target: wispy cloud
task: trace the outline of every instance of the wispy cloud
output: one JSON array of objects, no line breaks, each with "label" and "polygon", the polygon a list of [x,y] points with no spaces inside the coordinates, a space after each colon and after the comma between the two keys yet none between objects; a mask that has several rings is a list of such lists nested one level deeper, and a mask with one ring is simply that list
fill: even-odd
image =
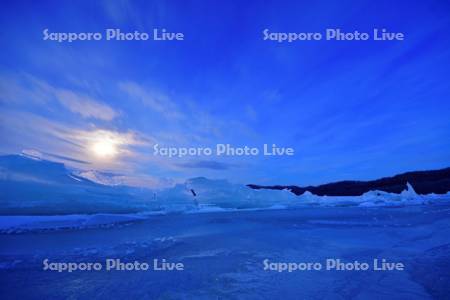
[{"label": "wispy cloud", "polygon": [[[84,123],[76,124],[67,124],[59,121],[51,120],[33,113],[4,110],[0,118],[0,132],[5,138],[5,142],[11,147],[5,151],[15,152],[19,152],[23,149],[36,149],[42,152],[52,153],[53,156],[58,155],[60,159],[68,161],[68,157],[74,163],[81,162],[85,163],[87,162],[98,167],[108,169],[130,169],[127,159],[138,156],[140,152],[134,147],[149,147],[152,139],[142,134],[131,130],[123,131],[100,129]],[[118,154],[114,160],[97,160],[92,150],[93,143],[106,139],[114,141]],[[27,119],[27,123],[22,121]]]},{"label": "wispy cloud", "polygon": [[201,169],[220,170],[227,170],[236,166],[233,164],[225,163],[216,161],[208,160],[201,160],[199,161],[192,161],[180,163],[177,163],[176,165],[183,168],[194,169]]},{"label": "wispy cloud", "polygon": [[78,94],[74,92],[68,90],[60,89],[55,89],[54,93],[58,101],[67,108],[71,111],[80,115],[85,118],[94,118],[102,120],[109,121],[117,117],[118,113],[113,109],[109,106],[94,99],[88,96],[82,94]]},{"label": "wispy cloud", "polygon": [[124,0],[118,0],[116,1],[102,1],[102,6],[107,16],[111,18],[115,22],[118,24],[126,23],[130,24],[130,23],[140,27],[141,23],[141,16],[138,11],[133,7],[132,2]]},{"label": "wispy cloud", "polygon": [[165,118],[170,119],[182,119],[184,116],[179,110],[176,104],[172,101],[168,95],[159,91],[155,89],[144,88],[144,87],[136,83],[132,82],[123,82],[119,84],[119,89],[126,93],[130,98],[134,98],[141,102],[145,106],[149,108],[158,113],[161,113]]},{"label": "wispy cloud", "polygon": [[47,82],[30,75],[23,75],[18,77],[8,78],[5,76],[0,77],[0,86],[1,92],[0,100],[7,103],[21,103],[25,104],[31,102],[38,105],[47,104],[51,102],[57,102],[70,111],[84,118],[91,118],[106,121],[110,121],[119,116],[119,112],[115,111],[112,107],[97,99],[82,92],[61,88],[51,85]]},{"label": "wispy cloud", "polygon": [[[128,81],[118,83],[119,89],[123,92],[128,101],[134,101],[141,104],[149,110],[149,113],[153,113],[151,119],[157,119],[161,123],[155,124],[155,136],[160,144],[166,143],[171,146],[177,145],[184,146],[197,144],[202,145],[214,144],[218,141],[232,141],[235,137],[236,132],[253,139],[255,132],[251,128],[234,116],[225,116],[213,114],[202,105],[198,105],[202,101],[195,101],[189,98],[179,94],[172,95],[163,90],[137,82]],[[250,112],[256,119],[256,110]]]},{"label": "wispy cloud", "polygon": [[76,159],[62,155],[50,153],[48,152],[44,152],[34,149],[24,149],[21,154],[28,156],[43,159],[50,159],[48,160],[55,159],[65,161],[70,163],[74,163],[81,164],[89,165],[90,163],[86,161]]},{"label": "wispy cloud", "polygon": [[[173,185],[172,179],[153,174],[147,169],[156,170],[161,166],[168,163],[166,160],[157,160],[160,158],[151,156],[152,137],[140,132],[129,130],[122,131],[109,129],[101,129],[85,122],[67,123],[49,119],[34,113],[2,109],[0,116],[0,134],[4,139],[4,143],[0,149],[5,153],[24,153],[46,159],[62,162],[70,167],[85,171],[94,170],[114,173],[114,180],[125,185],[156,188]],[[92,144],[105,139],[113,141],[117,150],[117,155],[112,159],[100,159],[92,152]]]}]

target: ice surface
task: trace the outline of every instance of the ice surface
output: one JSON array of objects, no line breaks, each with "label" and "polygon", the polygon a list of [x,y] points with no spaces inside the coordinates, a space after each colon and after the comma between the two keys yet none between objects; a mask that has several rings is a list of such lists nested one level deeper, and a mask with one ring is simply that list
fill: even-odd
[{"label": "ice surface", "polygon": [[[125,226],[97,227],[81,230],[22,232],[15,234],[0,234],[0,293],[3,299],[69,299],[74,298],[129,299],[359,299],[449,299],[450,239],[450,203],[437,201],[433,204],[395,207],[325,207],[309,206],[293,209],[252,211],[244,210],[199,214],[169,214],[162,216],[149,216],[145,219]],[[103,262],[108,258],[116,258],[126,262],[138,261],[151,263],[155,259],[184,263],[185,270],[180,272],[140,271],[59,272],[43,270],[43,260],[48,259],[52,262]],[[300,271],[289,273],[264,270],[263,260],[268,259],[272,262],[324,262],[329,258],[337,258],[345,262],[359,261],[371,263],[375,258],[405,264],[405,271],[382,272],[378,271]]]},{"label": "ice surface", "polygon": [[95,226],[111,225],[123,223],[133,222],[146,219],[148,215],[134,214],[95,214],[91,215],[61,215],[39,216],[0,216],[0,232],[13,233],[21,231],[34,231],[50,229],[54,229],[83,228]]},{"label": "ice surface", "polygon": [[[373,190],[357,197],[342,197],[318,196],[308,192],[298,196],[286,190],[254,190],[244,185],[221,180],[194,178],[170,188],[154,191],[99,184],[69,171],[62,164],[21,156],[17,157],[0,157],[0,210],[0,270],[2,299],[132,298],[161,299],[357,299],[447,299],[449,294],[450,242],[450,195],[418,195],[409,183],[400,195]],[[406,264],[406,272],[308,272],[282,273],[263,271],[264,258],[276,262],[322,262],[328,258],[339,258],[346,261],[372,261],[375,257]],[[59,262],[101,262],[107,258],[117,258],[130,262],[137,260],[151,263],[154,258],[184,263],[187,269],[182,272],[85,272],[63,273],[42,271],[43,259]]]}]

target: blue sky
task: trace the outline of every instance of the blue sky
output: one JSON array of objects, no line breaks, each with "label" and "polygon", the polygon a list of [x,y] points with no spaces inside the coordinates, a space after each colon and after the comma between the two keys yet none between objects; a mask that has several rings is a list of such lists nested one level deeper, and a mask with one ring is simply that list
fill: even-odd
[{"label": "blue sky", "polygon": [[[0,21],[1,29],[0,80],[0,152],[4,154],[36,150],[49,159],[61,161],[74,168],[112,172],[127,178],[132,185],[158,186],[196,176],[230,179],[235,182],[269,184],[316,184],[345,179],[371,179],[411,170],[440,168],[450,166],[450,5],[444,1],[296,1],[80,1],[75,4],[67,1],[34,2],[29,1],[2,3]],[[219,143],[260,147],[265,143],[295,148],[295,157],[187,157],[180,159],[153,156],[154,143],[174,147],[212,147]],[[150,32],[156,27],[184,33],[186,40],[177,42],[133,41],[97,41],[62,43],[42,40],[42,31],[46,28],[53,32],[103,32],[107,28],[119,28],[124,32],[136,30]],[[374,27],[405,33],[405,41],[316,41],[283,43],[262,40],[262,31],[266,28],[276,32],[322,32],[327,28],[340,28],[344,31],[372,31]],[[117,152],[113,158],[103,159],[93,154],[92,145],[105,138],[116,142]]]}]

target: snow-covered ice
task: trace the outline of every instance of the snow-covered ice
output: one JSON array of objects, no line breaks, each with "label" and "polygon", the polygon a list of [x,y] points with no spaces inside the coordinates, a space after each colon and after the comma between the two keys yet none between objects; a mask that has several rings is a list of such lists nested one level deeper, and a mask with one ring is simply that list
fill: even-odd
[{"label": "snow-covered ice", "polygon": [[211,180],[204,178],[195,178],[189,180],[185,183],[153,193],[153,197],[146,201],[127,203],[138,212],[131,214],[108,213],[109,207],[108,202],[104,203],[104,213],[86,214],[64,214],[40,216],[0,216],[0,231],[6,232],[28,230],[76,228],[90,227],[98,225],[111,225],[142,220],[152,215],[159,214],[188,213],[188,214],[258,210],[270,210],[289,209],[313,206],[324,207],[341,207],[348,206],[371,207],[390,207],[438,204],[445,203],[450,203],[450,194],[442,195],[418,195],[409,183],[402,193],[396,194],[379,191],[371,191],[359,196],[319,196],[306,192],[299,197],[286,190],[255,190],[243,185],[230,183],[225,180]]},{"label": "snow-covered ice", "polygon": [[[27,153],[28,157],[0,157],[0,187],[3,192],[0,198],[0,294],[2,299],[133,298],[166,299],[377,299],[448,299],[450,276],[450,195],[419,195],[409,183],[399,195],[376,190],[352,197],[317,196],[309,192],[297,196],[287,190],[254,190],[244,185],[198,177],[162,190],[153,190],[130,188],[96,176],[97,183],[66,169],[62,164],[41,160],[36,153]],[[110,257],[127,262],[142,261],[152,264],[153,259],[184,263],[185,270],[179,272],[141,271],[56,272],[43,270],[43,260],[48,259],[55,262],[103,262]],[[264,270],[264,260],[275,262],[323,262],[330,258],[371,263],[375,259],[404,263],[405,271],[312,271],[280,272]]]},{"label": "snow-covered ice", "polygon": [[[0,293],[3,299],[13,298],[30,299],[90,298],[111,299],[121,298],[180,299],[365,299],[445,299],[449,295],[450,267],[450,206],[448,202],[437,201],[426,205],[366,207],[357,206],[333,207],[310,206],[288,209],[246,210],[193,214],[148,215],[143,219],[125,226],[70,228],[58,231],[29,231],[0,234]],[[151,262],[155,259],[184,263],[185,270],[177,272],[145,271],[54,272],[41,270],[45,258],[55,262],[102,262],[109,258],[116,258],[129,262],[138,261]],[[370,262],[374,259],[384,259],[405,264],[405,271],[314,271],[280,272],[264,270],[263,260],[268,259],[273,262],[323,262],[329,258],[336,258],[346,262],[355,261]]]}]

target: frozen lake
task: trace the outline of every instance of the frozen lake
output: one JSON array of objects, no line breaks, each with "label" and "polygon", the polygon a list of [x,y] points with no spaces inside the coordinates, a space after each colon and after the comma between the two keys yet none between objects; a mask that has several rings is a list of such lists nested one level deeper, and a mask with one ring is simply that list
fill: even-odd
[{"label": "frozen lake", "polygon": [[[450,291],[450,207],[448,203],[399,207],[308,207],[286,210],[244,211],[189,214],[157,215],[116,225],[80,229],[40,230],[0,234],[1,299],[66,298],[91,298],[95,296],[104,299],[123,298],[190,299],[430,299],[448,299]],[[111,270],[62,272],[43,270],[43,260],[47,259],[51,262],[97,262],[101,264],[112,257],[125,262],[148,262],[153,268],[153,260],[184,264],[184,271],[123,271]],[[403,263],[405,270],[385,271],[352,271],[322,270],[286,271],[264,270],[264,261],[294,263],[318,262],[324,265],[327,259],[339,259],[343,262],[366,262],[372,265],[374,259]]]}]

